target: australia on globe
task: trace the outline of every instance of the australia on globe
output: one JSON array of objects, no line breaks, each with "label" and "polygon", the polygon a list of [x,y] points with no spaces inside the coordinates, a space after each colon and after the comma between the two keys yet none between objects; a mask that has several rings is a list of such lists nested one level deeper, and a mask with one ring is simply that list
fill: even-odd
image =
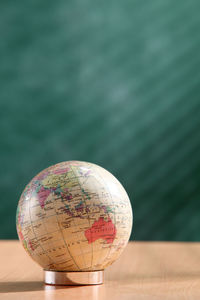
[{"label": "australia on globe", "polygon": [[114,262],[119,256],[125,247],[130,237],[132,226],[132,211],[130,201],[124,188],[112,174],[103,168],[94,164],[80,161],[70,161],[59,163],[44,170],[32,179],[23,192],[19,201],[16,218],[18,235],[25,249],[32,258],[35,261],[46,270],[73,271],[89,271],[102,270]]}]

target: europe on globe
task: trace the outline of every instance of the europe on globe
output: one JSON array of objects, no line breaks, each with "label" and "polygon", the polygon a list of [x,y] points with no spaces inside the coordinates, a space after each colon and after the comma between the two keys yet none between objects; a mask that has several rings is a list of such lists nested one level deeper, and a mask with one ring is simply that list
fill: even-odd
[{"label": "europe on globe", "polygon": [[25,188],[18,203],[16,219],[18,236],[24,248],[35,262],[36,261],[44,270],[51,271],[86,272],[103,270],[117,259],[125,247],[130,237],[132,226],[132,211],[129,198],[124,188],[112,174],[100,166],[91,163],[78,161],[67,161],[52,166],[44,170],[34,177]]}]

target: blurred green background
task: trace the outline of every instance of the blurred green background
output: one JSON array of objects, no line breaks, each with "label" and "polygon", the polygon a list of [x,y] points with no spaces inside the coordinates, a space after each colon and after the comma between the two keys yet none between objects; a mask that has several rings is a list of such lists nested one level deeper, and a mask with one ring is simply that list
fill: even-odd
[{"label": "blurred green background", "polygon": [[132,239],[141,240],[157,240],[200,241],[200,55],[200,0],[155,0],[151,1],[139,0],[78,0],[59,1],[47,0],[29,0],[15,1],[1,0],[0,5],[0,129],[0,194],[1,198],[0,217],[0,238],[10,239],[17,238],[15,227],[15,213],[18,200],[23,189],[33,176],[44,168],[57,162],[74,159],[93,162],[102,166],[110,171],[122,182],[128,193],[132,202],[134,213],[134,223]]}]

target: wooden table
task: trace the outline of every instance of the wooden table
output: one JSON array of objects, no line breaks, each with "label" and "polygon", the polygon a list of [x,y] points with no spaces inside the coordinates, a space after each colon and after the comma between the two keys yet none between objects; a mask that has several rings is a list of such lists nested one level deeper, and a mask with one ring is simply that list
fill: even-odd
[{"label": "wooden table", "polygon": [[120,259],[106,270],[106,279],[105,284],[98,286],[66,287],[61,287],[45,286],[42,281],[43,274],[41,268],[29,258],[18,241],[0,241],[0,299],[6,300],[9,299],[26,299],[30,300],[45,299],[51,300],[58,299],[99,300],[103,299],[110,300],[121,299],[119,300],[133,299],[157,299],[161,300],[166,299],[200,299],[200,243],[186,243],[142,242],[130,242]]}]

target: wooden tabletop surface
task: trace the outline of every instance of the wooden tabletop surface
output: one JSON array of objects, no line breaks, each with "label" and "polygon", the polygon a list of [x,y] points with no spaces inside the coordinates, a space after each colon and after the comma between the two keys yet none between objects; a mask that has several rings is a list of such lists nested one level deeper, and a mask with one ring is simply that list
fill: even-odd
[{"label": "wooden tabletop surface", "polygon": [[0,299],[4,300],[11,299],[26,299],[30,300],[45,299],[51,300],[58,299],[99,300],[104,299],[119,300],[134,299],[138,300],[143,299],[193,299],[200,299],[200,243],[140,242],[130,242],[118,261],[106,269],[105,277],[105,284],[97,286],[62,287],[45,286],[42,281],[43,275],[42,269],[30,259],[18,241],[0,241]]}]

